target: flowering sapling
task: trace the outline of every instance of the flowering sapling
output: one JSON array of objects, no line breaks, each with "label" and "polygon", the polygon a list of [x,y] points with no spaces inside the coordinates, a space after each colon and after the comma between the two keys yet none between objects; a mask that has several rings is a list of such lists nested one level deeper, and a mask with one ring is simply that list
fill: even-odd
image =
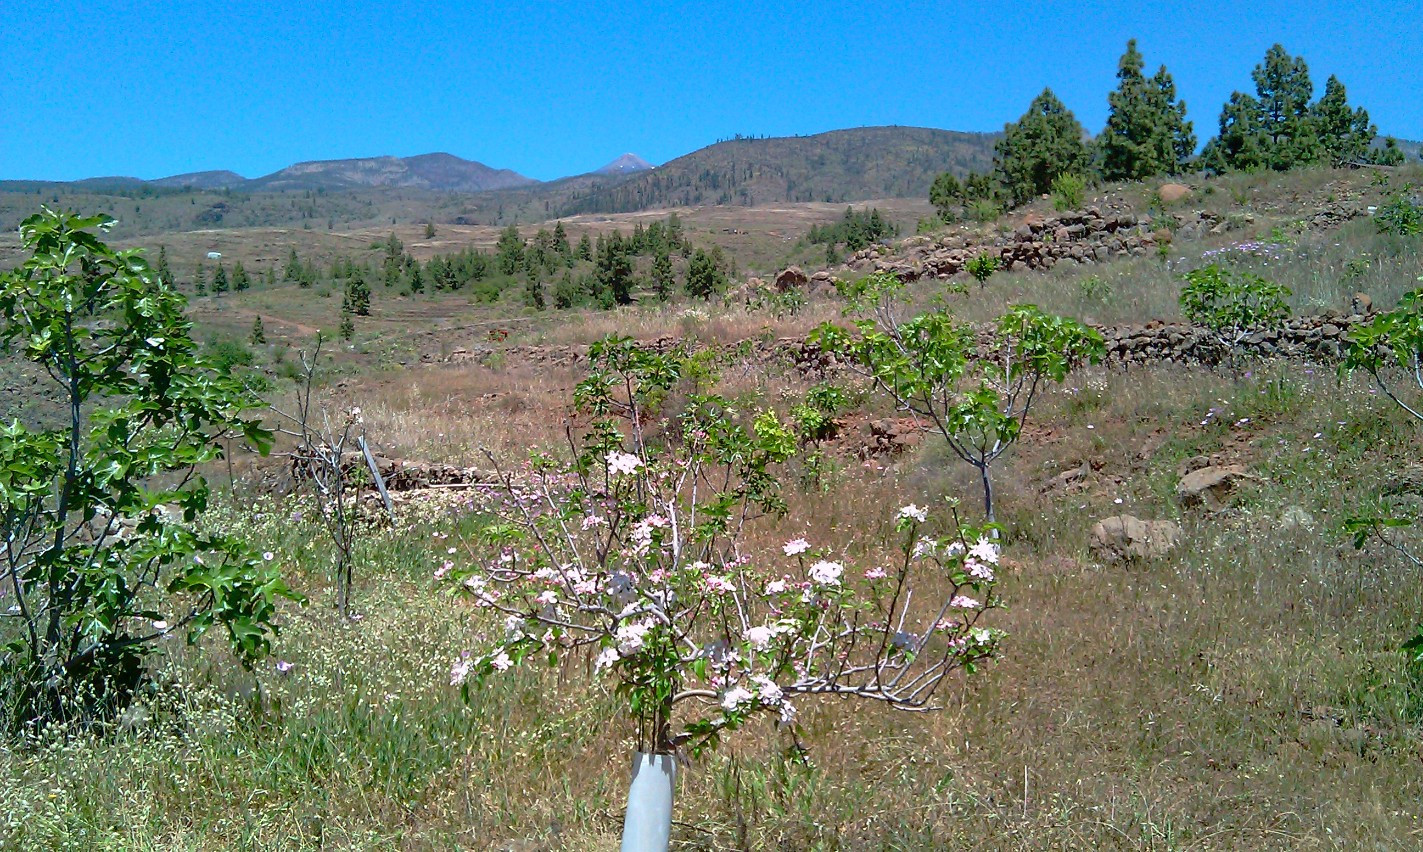
[{"label": "flowering sapling", "polygon": [[677,357],[640,351],[628,341],[610,340],[593,347],[593,372],[577,391],[580,409],[601,416],[575,448],[577,459],[568,467],[540,459],[520,481],[504,476],[505,503],[484,533],[474,562],[446,573],[473,602],[506,618],[504,635],[456,662],[450,680],[468,689],[484,678],[533,658],[555,663],[568,654],[592,656],[595,676],[612,679],[636,728],[640,752],[659,754],[716,747],[723,735],[761,714],[793,728],[800,700],[813,695],[855,696],[907,710],[931,710],[942,679],[993,654],[1001,634],[979,622],[996,603],[993,574],[974,565],[998,565],[998,549],[981,529],[950,527],[942,538],[928,534],[938,520],[916,505],[895,520],[900,546],[892,564],[859,570],[801,537],[765,552],[748,549],[744,533],[761,519],[785,511],[776,487],[777,473],[796,448],[793,430],[765,411],[743,423],[720,398],[696,395],[674,431],[655,441],[647,430],[648,383],[665,392],[678,375]]}]

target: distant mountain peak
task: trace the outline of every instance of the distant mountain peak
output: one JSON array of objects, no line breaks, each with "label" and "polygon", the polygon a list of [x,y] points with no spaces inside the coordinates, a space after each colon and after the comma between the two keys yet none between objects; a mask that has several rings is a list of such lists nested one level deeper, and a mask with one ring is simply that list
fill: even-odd
[{"label": "distant mountain peak", "polygon": [[654,169],[653,165],[634,153],[626,153],[611,162],[596,170],[594,174],[627,174]]}]

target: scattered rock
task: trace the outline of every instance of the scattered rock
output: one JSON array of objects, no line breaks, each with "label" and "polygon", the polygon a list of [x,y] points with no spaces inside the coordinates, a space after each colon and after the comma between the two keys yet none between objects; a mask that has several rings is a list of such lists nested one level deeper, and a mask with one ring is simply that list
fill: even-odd
[{"label": "scattered rock", "polygon": [[1179,543],[1183,531],[1177,522],[1167,520],[1143,520],[1130,515],[1120,515],[1106,518],[1096,523],[1090,531],[1091,548],[1098,557],[1112,562],[1155,559],[1166,555]]},{"label": "scattered rock", "polygon": [[791,266],[779,273],[774,280],[775,289],[783,292],[792,289],[804,288],[809,282],[810,278],[800,267]]},{"label": "scattered rock", "polygon": [[1189,196],[1191,192],[1190,188],[1184,185],[1176,183],[1170,183],[1162,185],[1158,190],[1157,194],[1160,200],[1164,203],[1170,204],[1181,200]]},{"label": "scattered rock", "polygon": [[1249,473],[1243,465],[1232,464],[1219,466],[1208,466],[1193,471],[1185,475],[1178,484],[1176,493],[1181,504],[1186,507],[1203,506],[1212,510],[1223,508],[1239,483],[1259,479]]},{"label": "scattered rock", "polygon": [[1356,292],[1351,299],[1351,305],[1352,313],[1366,316],[1372,314],[1374,310],[1371,298],[1367,295],[1361,292]]}]

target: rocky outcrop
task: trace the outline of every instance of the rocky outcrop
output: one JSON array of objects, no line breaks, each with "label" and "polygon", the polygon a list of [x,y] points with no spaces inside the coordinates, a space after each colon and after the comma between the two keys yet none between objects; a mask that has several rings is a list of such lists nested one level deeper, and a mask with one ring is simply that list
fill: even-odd
[{"label": "rocky outcrop", "polygon": [[1176,490],[1178,501],[1185,507],[1202,507],[1213,510],[1224,508],[1229,502],[1231,496],[1241,483],[1256,480],[1243,465],[1231,464],[1230,465],[1208,466],[1191,471],[1181,478]]},{"label": "rocky outcrop", "polygon": [[[1184,323],[1153,322],[1142,325],[1129,325],[1097,328],[1106,342],[1108,363],[1139,364],[1159,362],[1214,365],[1220,363],[1228,353],[1218,338],[1209,329]],[[1273,358],[1281,357],[1333,360],[1341,356],[1346,332],[1367,318],[1361,314],[1344,315],[1334,310],[1320,314],[1294,317],[1275,329],[1253,332],[1234,348],[1238,356]]]},{"label": "rocky outcrop", "polygon": [[1179,542],[1182,535],[1182,528],[1172,520],[1143,520],[1130,515],[1120,515],[1106,518],[1096,523],[1090,531],[1090,548],[1100,559],[1112,562],[1154,559],[1167,555]]}]

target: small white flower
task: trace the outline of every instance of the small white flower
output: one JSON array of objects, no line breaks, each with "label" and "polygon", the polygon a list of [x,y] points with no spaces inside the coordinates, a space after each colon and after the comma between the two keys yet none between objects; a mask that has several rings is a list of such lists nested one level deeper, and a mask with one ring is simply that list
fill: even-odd
[{"label": "small white flower", "polygon": [[841,563],[821,560],[811,566],[808,572],[810,579],[814,582],[821,585],[838,586],[844,569]]},{"label": "small white flower", "polygon": [[783,547],[783,552],[788,556],[796,556],[804,553],[809,549],[810,545],[806,539],[802,538],[798,538],[787,542]]},{"label": "small white flower", "polygon": [[778,595],[785,592],[787,588],[786,580],[779,579],[768,582],[764,591],[764,595]]},{"label": "small white flower", "polygon": [[545,605],[554,604],[558,602],[558,596],[556,592],[550,589],[542,592],[535,598],[536,602]]},{"label": "small white flower", "polygon": [[467,657],[463,657],[455,661],[452,666],[450,676],[450,686],[458,686],[464,682],[472,666],[472,660]]},{"label": "small white flower", "polygon": [[268,562],[272,561],[275,557],[274,553],[270,551],[267,551],[262,554],[262,559]]},{"label": "small white flower", "polygon": [[490,665],[497,671],[503,672],[508,670],[514,664],[506,652],[501,651],[489,660]]},{"label": "small white flower", "polygon": [[767,677],[759,676],[751,679],[756,686],[756,694],[763,705],[774,706],[780,703],[783,697],[783,692],[779,686]]},{"label": "small white flower", "polygon": [[975,609],[979,608],[979,602],[972,598],[962,595],[958,595],[951,599],[950,605],[955,608],[962,609]]},{"label": "small white flower", "polygon": [[618,475],[633,474],[642,464],[642,460],[635,455],[614,450],[605,457],[610,474]]},{"label": "small white flower", "polygon": [[617,649],[612,647],[607,647],[602,650],[596,658],[594,663],[595,671],[600,671],[611,666],[617,662],[619,658],[619,654]]},{"label": "small white flower", "polygon": [[724,709],[730,711],[734,711],[744,704],[749,703],[756,696],[749,690],[739,685],[728,690],[723,696],[721,704]]},{"label": "small white flower", "polygon": [[748,629],[745,635],[746,640],[757,650],[765,650],[769,648],[771,642],[776,634],[772,628],[765,626],[758,626]]},{"label": "small white flower", "polygon": [[971,557],[990,564],[997,564],[999,560],[999,548],[995,543],[987,539],[980,539],[974,546],[969,549],[968,554]]},{"label": "small white flower", "polygon": [[915,504],[910,504],[900,508],[898,517],[902,519],[909,519],[923,524],[927,519],[927,508],[919,506]]},{"label": "small white flower", "polygon": [[169,628],[169,623],[165,620],[156,620],[151,623],[153,628],[161,632],[166,632]]}]

